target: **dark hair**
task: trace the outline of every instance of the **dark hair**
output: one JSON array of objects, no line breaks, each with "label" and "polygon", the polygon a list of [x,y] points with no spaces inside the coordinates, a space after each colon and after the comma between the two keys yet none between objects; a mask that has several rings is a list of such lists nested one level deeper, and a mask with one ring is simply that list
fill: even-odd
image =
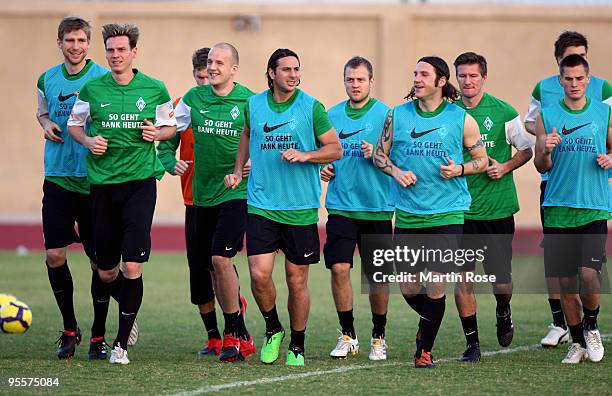
[{"label": "dark hair", "polygon": [[204,68],[206,68],[207,64],[208,55],[210,51],[210,48],[206,47],[198,49],[194,52],[192,56],[192,60],[193,70],[198,70]]},{"label": "dark hair", "polygon": [[102,29],[103,40],[106,48],[106,43],[109,38],[124,36],[128,37],[130,49],[136,48],[139,37],[139,30],[137,26],[133,24],[118,24],[114,23],[104,25]]},{"label": "dark hair", "polygon": [[583,34],[573,31],[564,31],[557,39],[554,44],[554,54],[556,59],[562,58],[563,54],[568,47],[573,47],[584,46],[586,51],[588,51],[588,43],[587,39]]},{"label": "dark hair", "polygon": [[58,38],[60,41],[63,40],[65,34],[79,30],[83,30],[86,34],[88,42],[91,36],[91,27],[90,23],[79,17],[70,16],[62,19],[58,27]]},{"label": "dark hair", "polygon": [[589,65],[586,59],[581,56],[577,54],[571,54],[561,60],[559,67],[560,76],[563,75],[564,68],[569,67],[574,67],[582,65],[585,69],[587,74],[589,74]]},{"label": "dark hair", "polygon": [[355,69],[359,67],[360,66],[364,66],[367,70],[369,75],[369,79],[373,79],[373,68],[371,62],[365,58],[364,58],[360,56],[355,56],[350,59],[347,62],[344,66],[343,71],[343,75],[346,76],[346,69],[348,68]]},{"label": "dark hair", "polygon": [[278,61],[283,58],[288,57],[294,57],[298,60],[298,64],[300,63],[298,55],[293,51],[289,49],[283,48],[279,48],[273,52],[268,61],[265,75],[266,75],[268,86],[271,91],[273,91],[273,83],[272,79],[269,75],[268,70],[270,69],[275,70],[278,65]]},{"label": "dark hair", "polygon": [[487,62],[484,56],[477,54],[473,52],[466,52],[461,54],[455,59],[454,64],[455,69],[457,75],[457,70],[458,66],[466,64],[479,64],[480,73],[483,77],[487,77]]},{"label": "dark hair", "polygon": [[[442,97],[452,103],[460,97],[459,91],[450,83],[450,73],[448,65],[442,58],[435,56],[427,56],[419,59],[416,63],[424,62],[430,64],[434,68],[436,76],[435,82],[435,86],[438,86],[440,78],[445,77],[446,81],[445,85],[442,88]],[[414,86],[404,99],[413,100],[415,96]]]}]

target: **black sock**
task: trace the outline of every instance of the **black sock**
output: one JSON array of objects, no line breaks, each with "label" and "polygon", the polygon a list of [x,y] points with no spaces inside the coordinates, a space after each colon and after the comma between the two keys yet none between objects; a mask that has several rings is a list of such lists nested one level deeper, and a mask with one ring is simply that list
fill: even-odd
[{"label": "black sock", "polygon": [[466,340],[466,344],[469,345],[479,343],[478,331],[477,322],[477,318],[476,314],[466,317],[460,317],[461,322]]},{"label": "black sock", "polygon": [[240,313],[240,311],[238,311],[238,318],[236,319],[235,326],[236,326],[235,331],[237,337],[243,339],[243,340],[247,340],[251,337],[247,330],[245,325],[244,318]]},{"label": "black sock", "polygon": [[372,338],[385,338],[385,330],[387,319],[387,314],[377,314],[372,311],[372,324],[373,322]]},{"label": "black sock", "polygon": [[409,297],[403,296],[405,300],[412,309],[420,315],[421,315],[423,308],[424,303],[427,296],[425,287],[422,287],[421,291],[413,297]]},{"label": "black sock", "polygon": [[343,335],[347,335],[352,338],[356,338],[354,326],[353,310],[352,309],[348,311],[337,311],[338,316]]},{"label": "black sock", "polygon": [[214,309],[210,312],[206,313],[200,313],[201,318],[203,322],[208,335],[208,339],[221,339],[220,333],[219,333],[216,315],[216,311]]},{"label": "black sock", "polygon": [[303,352],[304,350],[305,338],[305,333],[306,329],[302,330],[303,331],[298,331],[291,328],[291,338],[289,346],[289,348],[295,347],[300,348]]},{"label": "black sock", "polygon": [[595,310],[591,310],[583,306],[583,315],[584,313],[583,321],[583,325],[585,330],[595,330],[598,328],[597,323],[597,319],[600,307],[598,306]]},{"label": "black sock", "polygon": [[579,324],[575,325],[570,325],[568,326],[569,328],[573,343],[579,343],[582,347],[586,348],[586,343],[584,337],[583,329],[583,325],[581,321]]},{"label": "black sock", "polygon": [[110,282],[105,284],[109,294],[114,299],[118,302],[120,302],[120,295],[123,282],[125,278],[124,277],[122,271],[119,271],[117,276],[114,280]]},{"label": "black sock", "polygon": [[272,334],[278,332],[282,330],[282,326],[279,320],[275,305],[270,311],[266,312],[262,312],[262,315],[265,321],[266,327],[266,333]]},{"label": "black sock", "polygon": [[432,349],[444,315],[445,309],[445,296],[438,299],[432,299],[425,295],[425,302],[423,306],[420,323],[421,339],[420,344],[420,348],[429,353]]},{"label": "black sock", "polygon": [[504,317],[509,315],[511,311],[509,301],[507,302],[499,302],[498,300],[496,307],[496,316],[499,317]]},{"label": "black sock", "polygon": [[225,324],[225,326],[223,332],[225,334],[230,334],[236,336],[237,336],[237,324],[239,316],[240,316],[239,311],[234,312],[236,313],[223,313]]},{"label": "black sock", "polygon": [[47,269],[49,281],[59,309],[63,319],[64,330],[72,331],[76,331],[77,327],[77,323],[74,310],[73,299],[73,282],[67,261],[62,265],[52,269],[47,263]]},{"label": "black sock", "polygon": [[143,298],[143,280],[141,275],[138,279],[132,279],[124,278],[122,284],[119,307],[119,330],[113,346],[120,344],[120,347],[127,350],[127,342]]},{"label": "black sock", "polygon": [[558,327],[566,329],[567,327],[564,316],[561,304],[560,299],[552,299],[550,298],[548,299],[553,319],[553,324]]},{"label": "black sock", "polygon": [[91,329],[91,338],[97,338],[104,337],[105,333],[105,326],[109,305],[110,295],[108,289],[100,278],[97,270],[92,271],[91,289],[92,303],[93,301],[94,317]]}]

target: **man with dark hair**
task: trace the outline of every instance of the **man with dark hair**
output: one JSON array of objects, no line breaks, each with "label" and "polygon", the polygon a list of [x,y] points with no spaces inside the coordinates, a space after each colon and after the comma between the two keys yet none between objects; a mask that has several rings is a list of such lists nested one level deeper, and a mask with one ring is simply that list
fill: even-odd
[{"label": "man with dark hair", "polygon": [[[413,86],[408,96],[412,101],[396,107],[388,113],[383,130],[377,144],[374,161],[377,167],[395,180],[393,187],[396,220],[395,235],[418,234],[416,238],[425,248],[458,249],[458,237],[462,232],[465,211],[469,210],[471,201],[464,176],[483,172],[487,164],[487,156],[476,121],[461,108],[449,102],[457,97],[457,90],[449,83],[450,73],[447,63],[439,57],[430,56],[419,59],[415,69]],[[449,272],[451,266],[443,259],[415,264],[406,270],[415,273],[423,272],[425,268],[436,277],[424,287],[418,276],[415,282],[400,283],[400,288],[407,302],[420,316],[415,363],[416,368],[435,368],[431,353],[445,310],[445,279],[438,276]],[[463,148],[468,151],[471,161],[463,162]],[[423,234],[436,234],[429,237]]]},{"label": "man with dark hair", "polygon": [[[475,119],[480,129],[480,134],[487,152],[489,164],[485,172],[467,177],[468,190],[472,199],[470,209],[466,212],[463,230],[463,235],[475,235],[479,244],[489,247],[483,265],[487,275],[494,275],[493,292],[496,300],[497,336],[499,344],[504,347],[509,346],[512,341],[514,330],[510,305],[512,294],[512,240],[514,233],[514,213],[518,212],[519,206],[512,172],[523,165],[534,155],[531,148],[535,143],[533,139],[525,130],[517,111],[507,103],[485,92],[485,83],[487,79],[487,62],[483,56],[472,52],[466,52],[457,57],[454,64],[461,94],[461,100],[455,103]],[[472,283],[464,276],[461,281],[456,283],[455,300],[466,340],[467,348],[459,360],[472,362],[479,361],[481,356],[476,315],[476,301]],[[472,261],[459,268],[461,272],[474,272],[476,263]],[[468,237],[464,245],[468,248],[474,248],[472,238]],[[464,161],[469,160],[469,154],[464,151]],[[517,151],[513,156],[512,152],[513,146]]]},{"label": "man with dark hair", "polygon": [[[139,32],[135,25],[108,24],[102,27],[107,61],[112,72],[89,81],[82,87],[68,122],[69,130],[72,137],[91,152],[87,158],[87,174],[92,192],[95,259],[101,279],[112,286],[121,280],[119,310],[119,330],[109,359],[109,363],[128,364],[128,338],[142,301],[143,293],[142,269],[144,263],[148,261],[151,247],[150,233],[156,198],[156,178],[161,179],[165,170],[157,158],[154,141],[170,139],[175,134],[176,126],[172,102],[164,84],[131,67],[138,51],[137,44]],[[123,275],[119,269],[120,259],[125,263]]]},{"label": "man with dark hair", "polygon": [[266,324],[266,339],[261,351],[261,362],[270,364],[277,360],[281,343],[285,333],[276,311],[276,289],[272,277],[276,253],[280,248],[285,254],[286,281],[289,291],[288,307],[291,327],[291,338],[286,365],[303,366],[305,333],[310,305],[310,298],[307,284],[309,265],[319,262],[318,211],[321,189],[318,164],[327,163],[341,158],[342,152],[337,136],[322,103],[297,88],[300,82],[300,62],[296,53],[288,49],[277,49],[269,58],[266,76],[270,89],[250,98],[245,109],[245,128],[242,134],[233,173],[226,175],[225,184],[234,191],[241,188],[243,168],[250,156],[252,169],[248,182],[248,204],[247,245],[252,291]]},{"label": "man with dark hair", "polygon": [[[541,109],[558,102],[565,96],[559,75],[554,75],[538,82],[532,92],[530,105],[524,120],[527,131],[535,135],[535,121]],[[553,319],[553,323],[549,327],[549,332],[541,341],[542,347],[555,347],[559,344],[567,342],[569,338],[568,332],[559,294],[559,280],[549,274],[545,267],[545,274],[549,297],[549,303]],[[557,64],[568,55],[576,54],[587,58],[588,44],[586,37],[580,33],[572,31],[565,31],[559,36],[554,45],[554,53]],[[607,81],[590,75],[590,81],[587,87],[586,96],[593,100],[600,101],[612,105],[612,87]],[[542,204],[548,179],[548,173],[541,173],[540,204]],[[540,218],[543,226],[544,221],[543,214],[543,209],[540,210]]]},{"label": "man with dark hair", "polygon": [[[574,54],[565,57],[560,63],[560,82],[564,91],[564,98],[558,102],[544,107],[536,121],[536,146],[535,165],[540,173],[549,172],[549,178],[543,201],[545,234],[544,245],[544,257],[547,274],[559,278],[562,304],[573,343],[562,363],[575,364],[587,359],[597,363],[603,358],[604,350],[597,324],[601,287],[601,271],[605,258],[605,245],[607,237],[607,222],[611,217],[610,187],[608,183],[608,169],[612,168],[612,128],[610,107],[600,101],[587,96],[588,85],[591,84],[588,63],[582,56]],[[584,314],[581,318],[581,307]]]},{"label": "man with dark hair", "polygon": [[191,126],[194,137],[194,155],[193,202],[195,206],[197,243],[204,261],[214,273],[213,280],[215,293],[224,316],[225,322],[220,360],[233,362],[242,360],[255,352],[255,344],[244,323],[244,317],[240,312],[238,275],[233,264],[233,258],[242,248],[246,222],[246,187],[228,191],[223,184],[223,177],[232,170],[244,121],[244,107],[247,100],[254,93],[242,85],[233,81],[239,69],[237,49],[229,43],[218,43],[208,52],[207,71],[210,85],[200,85],[189,90],[182,98],[176,108],[178,129],[182,136]]},{"label": "man with dark hair", "polygon": [[[371,234],[392,235],[393,208],[390,199],[391,179],[377,170],[372,161],[373,146],[383,126],[389,107],[370,96],[374,81],[371,62],[361,57],[353,57],[346,64],[343,71],[345,91],[349,99],[341,102],[329,110],[329,116],[343,148],[343,158],[324,167],[321,171],[321,179],[329,183],[326,198],[328,217],[326,228],[327,239],[324,248],[325,265],[331,272],[331,288],[342,332],[336,346],[329,355],[335,358],[346,358],[349,354],[356,355],[360,349],[353,321],[353,293],[350,276],[350,271],[353,266],[353,256],[356,246],[362,251],[362,235]],[[370,360],[385,360],[387,347],[385,340],[385,331],[389,293],[388,285],[374,284],[370,285],[370,302],[373,326],[369,357]]]},{"label": "man with dark hair", "polygon": [[[94,312],[89,354],[89,359],[105,359],[107,352],[104,338],[110,291],[101,281],[97,271],[92,240],[91,205],[89,186],[86,176],[85,159],[88,151],[75,142],[67,132],[67,122],[78,93],[85,82],[109,72],[86,57],[90,43],[91,25],[79,17],[66,17],[59,24],[57,42],[65,61],[43,72],[37,81],[38,103],[37,118],[44,132],[45,144],[44,155],[45,177],[43,187],[43,203],[42,214],[47,270],[50,284],[63,319],[64,329],[60,338],[57,354],[60,359],[71,358],[82,337],[74,314],[72,277],[67,261],[67,246],[75,242],[81,242],[90,262],[92,270],[91,290]],[[118,298],[118,289],[111,291],[114,297]],[[75,231],[75,221],[78,226],[78,235]]]}]

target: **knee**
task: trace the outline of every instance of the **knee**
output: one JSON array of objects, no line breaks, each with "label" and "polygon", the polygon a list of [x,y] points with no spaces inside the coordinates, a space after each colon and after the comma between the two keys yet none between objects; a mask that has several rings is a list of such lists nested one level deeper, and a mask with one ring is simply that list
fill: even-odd
[{"label": "knee", "polygon": [[117,277],[118,276],[119,268],[117,267],[111,270],[98,270],[99,275],[102,282],[106,283],[110,283],[114,281]]},{"label": "knee", "polygon": [[337,281],[346,281],[350,279],[350,267],[349,265],[341,264],[336,264],[331,267],[332,280]]},{"label": "knee", "polygon": [[230,271],[233,273],[234,271],[231,260],[231,258],[224,257],[220,256],[213,256],[212,258],[212,262],[215,274],[223,274]]},{"label": "knee", "polygon": [[63,247],[59,249],[50,249],[46,251],[46,257],[47,265],[51,268],[57,268],[65,264],[66,260],[66,251]]},{"label": "knee", "polygon": [[455,295],[469,295],[474,294],[473,285],[473,283],[469,282],[457,282],[455,285]]},{"label": "knee", "polygon": [[255,287],[260,288],[267,284],[271,279],[271,274],[268,273],[255,268],[251,268],[250,271],[251,282]]},{"label": "knee", "polygon": [[307,286],[308,272],[303,270],[297,271],[288,271],[286,275],[286,279],[288,287],[290,292],[294,293],[300,290],[305,290]]},{"label": "knee", "polygon": [[129,279],[135,279],[139,278],[142,274],[142,269],[143,263],[127,262],[129,263],[125,263],[124,272],[124,276]]}]

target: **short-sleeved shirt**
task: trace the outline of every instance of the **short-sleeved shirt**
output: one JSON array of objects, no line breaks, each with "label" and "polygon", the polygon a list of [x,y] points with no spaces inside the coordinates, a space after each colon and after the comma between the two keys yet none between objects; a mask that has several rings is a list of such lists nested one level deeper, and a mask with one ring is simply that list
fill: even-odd
[{"label": "short-sleeved shirt", "polygon": [[164,173],[164,168],[157,157],[154,143],[145,141],[142,137],[142,127],[145,119],[153,123],[156,127],[176,125],[172,101],[165,86],[162,82],[133,69],[134,75],[131,81],[126,85],[120,85],[114,79],[111,73],[89,81],[82,87],[68,123],[69,126],[82,126],[89,125],[88,136],[101,136],[109,141],[106,152],[100,156],[88,154],[87,161],[87,176],[91,184],[115,184],[154,177],[160,180]]}]

